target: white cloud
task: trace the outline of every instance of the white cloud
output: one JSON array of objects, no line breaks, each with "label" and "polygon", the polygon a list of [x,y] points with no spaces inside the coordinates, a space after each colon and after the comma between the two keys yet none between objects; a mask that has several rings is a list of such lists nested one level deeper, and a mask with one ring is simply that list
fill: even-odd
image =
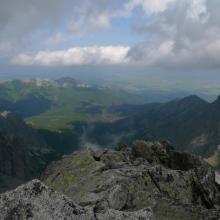
[{"label": "white cloud", "polygon": [[77,20],[73,19],[68,22],[68,27],[72,34],[75,35],[82,35],[86,34],[91,33],[105,29],[111,26],[110,21],[110,15],[106,14],[100,14],[96,16],[82,16]]},{"label": "white cloud", "polygon": [[[40,0],[36,1],[32,0],[9,0],[4,2],[3,7],[0,7],[0,55],[5,53],[9,50],[13,50],[14,54],[17,48],[25,42],[25,51],[30,51],[46,46],[54,51],[46,51],[46,49],[35,54],[23,53],[17,56],[13,59],[13,63],[24,65],[69,65],[92,64],[119,64],[124,63],[157,66],[201,67],[212,66],[220,66],[220,45],[219,41],[220,31],[220,0],[214,0],[110,0],[62,0],[54,2],[54,0]],[[129,22],[133,19],[133,31],[143,36],[143,42],[137,42],[137,45],[133,47],[116,47],[112,46],[108,47],[97,46],[91,47],[78,47],[60,51],[56,51],[56,48],[68,47],[68,43],[73,40],[76,35],[79,36],[85,35],[82,42],[86,42],[86,36],[92,34],[94,41],[96,38],[95,32],[111,27],[112,18],[117,18],[113,24],[122,25],[121,22],[116,23],[122,15]],[[38,45],[32,45],[31,39],[26,39],[28,35],[40,27],[45,29],[53,35],[44,39],[44,43],[34,35]],[[144,11],[138,14],[136,9],[141,7]],[[25,41],[21,41],[21,36],[25,37]],[[113,40],[110,35],[109,41]],[[98,40],[94,44],[99,44]]]},{"label": "white cloud", "polygon": [[145,11],[145,12],[150,13],[156,13],[161,12],[167,9],[169,3],[176,1],[177,0],[130,0],[125,6],[125,8],[129,11],[133,10],[134,8],[138,6],[142,6]]},{"label": "white cloud", "polygon": [[[52,0],[11,0],[3,1],[0,0],[1,4],[0,11],[0,42],[3,44],[8,42],[14,45],[20,49],[22,41],[22,48],[28,48],[32,49],[32,47],[38,46],[42,47],[49,44],[49,46],[59,44],[64,41],[64,42],[72,39],[77,35],[88,35],[109,27],[111,26],[111,17],[113,12],[123,5],[123,0],[92,0],[94,1],[86,0],[60,0],[56,1]],[[42,34],[37,45],[33,36],[36,36],[36,32]]]},{"label": "white cloud", "polygon": [[[192,19],[195,20],[202,20],[200,21],[205,22],[208,18],[207,10],[206,6],[207,0],[191,0],[191,3],[187,12],[187,17]],[[201,15],[206,15],[205,17],[201,17]]]},{"label": "white cloud", "polygon": [[50,52],[46,51],[41,51],[35,54],[20,54],[12,59],[12,63],[14,64],[27,66],[36,65],[45,66],[68,65],[66,66],[75,65],[85,65],[89,64],[94,65],[109,65],[124,64],[128,62],[127,54],[130,48],[123,46],[107,46],[103,47],[99,46],[93,46],[91,47],[81,47],[71,48],[67,50],[55,51]]},{"label": "white cloud", "polygon": [[[151,8],[150,0],[143,1],[137,0],[132,0],[142,6],[144,2],[152,9],[146,10],[146,15],[154,11],[154,15],[149,19],[149,17],[137,19],[135,25],[135,30],[144,36],[146,40],[142,43],[140,43],[129,51],[129,59],[142,64],[148,65],[177,67],[181,68],[190,67],[211,67],[216,66],[220,67],[220,48],[219,44],[220,28],[220,13],[219,15],[220,4],[220,0],[176,0],[171,2],[159,1],[155,1],[155,7]],[[161,6],[158,2],[163,3]],[[166,6],[164,9],[164,3]]]}]

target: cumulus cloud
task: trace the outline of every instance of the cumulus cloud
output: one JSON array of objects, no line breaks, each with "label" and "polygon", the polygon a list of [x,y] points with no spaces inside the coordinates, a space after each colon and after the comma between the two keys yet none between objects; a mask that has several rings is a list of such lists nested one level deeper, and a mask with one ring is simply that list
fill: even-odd
[{"label": "cumulus cloud", "polygon": [[[132,48],[129,53],[129,58],[136,61],[136,62],[148,65],[160,66],[191,67],[205,67],[220,66],[220,47],[219,43],[220,29],[220,15],[218,12],[220,8],[220,1],[216,0],[192,0],[154,1],[157,7],[149,9],[145,7],[144,3],[149,3],[152,1],[144,0],[138,2],[144,7],[146,15],[153,12],[152,17],[141,18],[134,24],[134,30],[143,35],[146,40]],[[131,2],[137,2],[139,1],[131,0]],[[161,3],[160,7],[156,2]]]},{"label": "cumulus cloud", "polygon": [[68,22],[68,27],[71,32],[75,35],[82,35],[95,32],[106,28],[110,27],[110,16],[107,14],[99,14],[101,15],[93,16],[83,16],[78,19],[77,20],[73,19]]},{"label": "cumulus cloud", "polygon": [[[220,7],[220,0],[110,0],[62,0],[58,1],[50,0],[9,0],[4,2],[4,7],[0,7],[0,51],[12,50],[22,44],[21,38],[25,37],[42,27],[53,30],[51,34],[46,41],[55,51],[42,51],[32,54],[26,53],[22,53],[18,55],[13,59],[13,63],[24,65],[69,65],[92,64],[119,64],[123,63],[130,64],[152,66],[164,66],[185,68],[186,67],[205,67],[220,66],[220,15],[219,11]],[[127,18],[129,22],[133,19],[133,24],[131,21],[132,30],[143,37],[143,42],[137,42],[135,46],[129,47],[100,46],[90,47],[77,47],[58,51],[52,46],[64,41],[70,41],[71,37],[93,34],[101,30],[111,27],[113,18],[121,19],[119,17]],[[25,39],[26,44],[28,41],[28,48],[32,46],[31,42]],[[142,8],[142,13],[137,13],[137,8]],[[66,43],[65,47],[73,47]],[[58,23],[62,28],[57,28]],[[110,37],[109,44],[112,44]],[[98,45],[99,41],[94,43]]]},{"label": "cumulus cloud", "polygon": [[11,38],[17,38],[21,36],[25,35],[40,25],[43,25],[48,22],[55,23],[60,19],[63,14],[63,9],[64,11],[65,4],[69,2],[69,0],[56,1],[56,3],[52,0],[40,0],[36,1],[32,0],[18,0],[20,1],[12,0],[8,0],[1,3],[0,12],[0,26],[1,30],[0,37]]},{"label": "cumulus cloud", "polygon": [[88,0],[81,0],[79,4],[74,8],[72,15],[72,17],[68,20],[67,25],[70,31],[74,34],[86,34],[98,31],[103,29],[108,28],[111,26],[111,20],[114,16],[115,12],[119,10],[123,5],[124,0],[96,0],[92,1]]},{"label": "cumulus cloud", "polygon": [[62,65],[66,66],[75,65],[85,65],[89,64],[94,65],[109,65],[124,64],[128,62],[127,54],[130,48],[123,46],[107,46],[103,47],[97,46],[90,47],[81,47],[71,48],[67,50],[55,51],[50,52],[44,51],[39,52],[35,54],[20,54],[12,59],[12,63],[19,65],[24,65],[29,66],[33,65],[47,66]]},{"label": "cumulus cloud", "polygon": [[[17,48],[22,45],[24,49],[31,46],[33,35],[36,35],[36,32],[40,32],[42,38],[40,39],[38,44],[40,45],[40,41],[44,41],[50,45],[66,41],[78,35],[94,33],[95,32],[111,26],[111,17],[114,11],[122,4],[123,0],[92,0],[94,1],[86,0],[60,0],[56,1],[52,0],[10,0],[4,1],[2,0],[0,10],[0,40],[1,44],[10,44],[10,48],[17,43]],[[60,29],[62,29],[63,33],[60,33]],[[5,52],[0,47],[0,51]]]},{"label": "cumulus cloud", "polygon": [[142,6],[146,13],[156,13],[161,12],[167,9],[168,5],[176,0],[131,0],[126,4],[125,5],[125,9],[129,11],[131,11],[137,6]]},{"label": "cumulus cloud", "polygon": [[31,42],[31,36],[35,31],[40,30],[47,25],[51,27],[55,27],[59,20],[62,18],[65,5],[71,1],[67,0],[54,1],[52,0],[40,0],[36,1],[32,0],[8,0],[6,1],[0,0],[1,5],[0,8],[0,44],[4,46],[0,46],[0,57],[6,54],[10,55],[22,48],[24,48],[30,45],[34,45]]}]

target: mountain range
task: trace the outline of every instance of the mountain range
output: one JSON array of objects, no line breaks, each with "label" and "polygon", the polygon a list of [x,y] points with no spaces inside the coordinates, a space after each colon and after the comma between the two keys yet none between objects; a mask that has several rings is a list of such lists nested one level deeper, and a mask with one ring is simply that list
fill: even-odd
[{"label": "mountain range", "polygon": [[27,123],[36,128],[45,129],[52,131],[61,131],[69,128],[70,122],[75,121],[86,121],[90,120],[109,121],[114,120],[117,116],[107,113],[105,109],[112,105],[143,103],[143,98],[133,94],[131,94],[122,90],[99,86],[93,86],[76,80],[72,78],[67,77],[65,78],[61,78],[57,80],[37,79],[2,81],[0,84],[0,111],[8,110],[16,113],[25,119]]},{"label": "mountain range", "polygon": [[101,220],[105,219],[134,220],[169,220],[174,219],[211,220],[220,219],[220,187],[219,175],[216,171],[220,170],[220,111],[220,97],[210,103],[194,95],[163,103],[156,103],[144,104],[142,99],[133,94],[111,88],[92,86],[75,80],[71,78],[63,78],[54,81],[37,79],[31,80],[22,80],[2,82],[0,86],[0,191],[0,219],[38,219]]},{"label": "mountain range", "polygon": [[219,130],[220,120],[220,97],[212,103],[209,103],[197,96],[193,95],[182,99],[178,99],[165,103],[155,103],[143,105],[124,105],[112,107],[111,106],[110,111],[123,117],[123,119],[108,123],[97,122],[93,123],[74,123],[74,125],[78,130],[85,137],[88,142],[99,145],[107,144],[110,146],[121,140],[128,142],[128,143],[135,139],[143,139],[148,140],[163,139],[168,140],[175,145],[178,150],[190,152],[207,158],[214,154],[220,142],[220,134]]},{"label": "mountain range", "polygon": [[210,163],[218,168],[219,160],[217,148],[220,142],[219,128],[220,118],[219,107],[220,109],[220,98],[210,103],[194,95],[162,103],[155,103],[143,104],[143,98],[135,94],[130,94],[124,91],[107,87],[96,86],[81,82],[69,77],[65,77],[56,80],[36,79],[5,81],[0,83],[0,111],[11,111],[21,116],[27,124],[36,129],[40,133],[47,145],[52,147],[59,155],[70,153],[74,150],[78,149],[83,145],[99,146],[107,145],[112,146],[121,140],[129,143],[136,139],[143,139],[147,140],[164,139],[168,140],[174,144],[178,150],[191,152],[209,159]]}]

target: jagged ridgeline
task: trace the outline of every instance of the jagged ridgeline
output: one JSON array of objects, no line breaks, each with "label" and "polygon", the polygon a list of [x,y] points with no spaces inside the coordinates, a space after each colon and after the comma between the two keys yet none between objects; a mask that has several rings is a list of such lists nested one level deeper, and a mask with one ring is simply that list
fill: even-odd
[{"label": "jagged ridgeline", "polygon": [[37,180],[32,181],[17,188],[16,190],[0,195],[0,211],[2,219],[37,219],[58,220],[62,219],[73,220],[148,220],[214,220],[220,219],[220,187],[215,180],[215,174],[212,168],[201,158],[185,153],[177,152],[167,141],[153,142],[139,141],[134,142],[130,147],[124,144],[120,144],[115,150],[111,149],[104,149],[96,150],[86,149],[65,157],[61,160],[49,166],[41,179],[45,184]]},{"label": "jagged ridgeline", "polygon": [[181,99],[174,100],[166,103],[157,103],[141,105],[124,105],[111,107],[109,110],[123,117],[123,118],[111,123],[105,122],[91,122],[93,123],[75,122],[74,124],[77,130],[85,135],[88,141],[101,146],[107,144],[112,146],[120,140],[131,142],[135,139],[141,139],[150,140],[163,139],[171,141],[179,151],[187,151],[208,158],[210,163],[217,168],[219,168],[220,157],[217,148],[220,142],[220,134],[219,130],[220,116],[220,98],[213,102],[209,103],[194,95]]}]

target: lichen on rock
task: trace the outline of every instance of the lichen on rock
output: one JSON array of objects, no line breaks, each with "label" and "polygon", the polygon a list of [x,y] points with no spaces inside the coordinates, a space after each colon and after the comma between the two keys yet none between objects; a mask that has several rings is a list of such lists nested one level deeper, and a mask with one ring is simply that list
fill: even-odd
[{"label": "lichen on rock", "polygon": [[13,191],[4,194],[0,196],[0,211],[6,219],[65,219],[70,220],[74,219],[91,220],[177,220],[211,220],[220,219],[220,187],[215,180],[215,174],[212,168],[201,158],[185,153],[176,152],[172,146],[166,141],[157,142],[136,141],[131,146],[121,145],[115,149],[101,149],[97,150],[85,149],[68,156],[63,157],[63,159],[50,165],[42,176],[42,180],[46,185],[38,181],[33,181]]},{"label": "lichen on rock", "polygon": [[[160,219],[176,219],[184,213],[186,214],[180,219],[189,219],[189,215],[196,219],[202,219],[205,215],[208,220],[210,215],[200,214],[201,210],[205,213],[219,213],[218,210],[220,202],[220,189],[218,185],[215,181],[214,171],[202,158],[186,153],[176,152],[172,146],[166,141],[147,142],[142,140],[135,141],[131,146],[121,145],[115,149],[87,150],[75,153],[63,159],[62,161],[49,166],[42,179],[46,184],[59,190],[60,179],[56,177],[58,169],[60,173],[71,172],[75,176],[77,181],[64,186],[66,188],[60,192],[64,193],[83,207],[94,206],[96,210],[101,213],[108,212],[109,209],[120,211],[128,211],[132,212],[150,207],[154,212],[154,216],[160,216]],[[72,164],[67,167],[66,164]],[[175,215],[172,214],[175,209]]]}]

